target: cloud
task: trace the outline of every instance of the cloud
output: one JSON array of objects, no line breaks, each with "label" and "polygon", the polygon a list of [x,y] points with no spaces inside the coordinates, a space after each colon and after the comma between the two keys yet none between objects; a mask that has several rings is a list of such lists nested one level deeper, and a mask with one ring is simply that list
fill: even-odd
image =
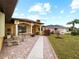
[{"label": "cloud", "polygon": [[64,12],[64,10],[61,10],[60,13],[63,14]]},{"label": "cloud", "polygon": [[27,11],[31,13],[32,12],[36,12],[40,14],[48,14],[46,13],[50,12],[51,7],[49,3],[39,3],[35,5],[31,7],[29,7],[31,8]]},{"label": "cloud", "polygon": [[79,9],[79,0],[72,0],[72,1],[71,5],[70,5],[72,9]]},{"label": "cloud", "polygon": [[22,12],[17,12],[15,13],[14,13],[12,17],[15,18],[19,18],[28,19],[36,21],[38,19],[42,20],[40,21],[46,23],[46,21],[50,18],[46,17],[43,17],[39,15],[34,14],[36,15],[30,14],[26,15]]},{"label": "cloud", "polygon": [[29,10],[29,12],[33,12],[31,11],[37,12],[41,12],[42,10],[42,6],[41,8],[42,4],[40,2],[39,4],[32,6]]},{"label": "cloud", "polygon": [[26,16],[27,19],[31,19],[35,21],[38,19],[40,19],[41,20],[39,15],[30,15]]},{"label": "cloud", "polygon": [[22,12],[15,12],[12,17],[17,18],[26,18],[25,14]]},{"label": "cloud", "polygon": [[12,17],[15,18],[22,18],[34,20],[40,19],[40,16],[38,15],[26,15],[22,12],[15,12]]},{"label": "cloud", "polygon": [[76,11],[77,10],[73,10],[69,12],[72,14],[76,12]]},{"label": "cloud", "polygon": [[44,6],[43,7],[46,12],[49,12],[51,7],[49,3],[44,3]]}]

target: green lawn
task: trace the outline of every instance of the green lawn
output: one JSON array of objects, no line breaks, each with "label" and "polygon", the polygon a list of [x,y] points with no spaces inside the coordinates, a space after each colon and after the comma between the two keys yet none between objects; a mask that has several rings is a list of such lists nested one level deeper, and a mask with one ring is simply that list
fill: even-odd
[{"label": "green lawn", "polygon": [[79,36],[65,35],[61,36],[64,38],[62,39],[54,38],[57,36],[53,35],[50,35],[49,38],[49,42],[50,40],[51,44],[53,47],[59,59],[79,59]]}]

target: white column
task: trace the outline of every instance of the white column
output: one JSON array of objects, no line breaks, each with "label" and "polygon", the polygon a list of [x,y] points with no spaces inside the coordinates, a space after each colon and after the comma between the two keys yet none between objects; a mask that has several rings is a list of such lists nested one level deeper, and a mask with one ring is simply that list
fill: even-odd
[{"label": "white column", "polygon": [[33,33],[32,30],[34,24],[32,22],[31,24],[31,35]]},{"label": "white column", "polygon": [[5,14],[4,13],[0,11],[0,52],[3,45],[3,38],[5,35]]},{"label": "white column", "polygon": [[18,36],[18,27],[19,21],[15,20],[14,25],[15,23],[15,36]]},{"label": "white column", "polygon": [[40,24],[40,34],[42,34],[42,29],[41,31],[42,27]]},{"label": "white column", "polygon": [[18,24],[16,24],[16,36],[18,36]]},{"label": "white column", "polygon": [[5,35],[5,14],[1,12],[0,13],[0,37],[4,37]]}]

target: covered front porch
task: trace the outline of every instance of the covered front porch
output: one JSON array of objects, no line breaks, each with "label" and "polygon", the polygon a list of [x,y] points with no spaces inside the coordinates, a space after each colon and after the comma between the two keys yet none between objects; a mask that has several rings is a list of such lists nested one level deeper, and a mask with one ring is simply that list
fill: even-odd
[{"label": "covered front porch", "polygon": [[8,20],[9,22],[12,15],[14,10],[17,3],[17,0],[0,0],[0,52],[3,45],[3,41],[5,36],[5,24]]},{"label": "covered front porch", "polygon": [[[28,19],[18,19],[18,18],[12,18],[11,21],[5,23],[5,37],[6,39],[4,40],[4,43],[7,43],[8,46],[12,46],[12,45],[19,44],[20,42],[24,41],[24,38],[26,35],[35,36],[35,35],[39,35],[42,34],[42,24],[34,21],[36,21],[28,20]],[[6,44],[5,45],[6,45]]]},{"label": "covered front porch", "polygon": [[28,35],[35,34],[42,34],[42,25],[34,23],[33,23],[22,21],[15,20],[14,23],[9,22],[11,23],[6,23],[6,24],[5,28],[6,26],[5,30],[6,28],[5,32],[6,30],[6,35],[11,34],[9,35],[15,36],[19,36],[21,34],[30,34]]}]

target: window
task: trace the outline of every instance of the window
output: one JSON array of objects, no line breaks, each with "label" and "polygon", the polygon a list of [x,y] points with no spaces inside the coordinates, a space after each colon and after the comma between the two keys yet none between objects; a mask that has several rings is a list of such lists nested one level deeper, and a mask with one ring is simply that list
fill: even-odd
[{"label": "window", "polygon": [[23,26],[19,25],[18,28],[19,33],[26,33],[26,26]]}]

